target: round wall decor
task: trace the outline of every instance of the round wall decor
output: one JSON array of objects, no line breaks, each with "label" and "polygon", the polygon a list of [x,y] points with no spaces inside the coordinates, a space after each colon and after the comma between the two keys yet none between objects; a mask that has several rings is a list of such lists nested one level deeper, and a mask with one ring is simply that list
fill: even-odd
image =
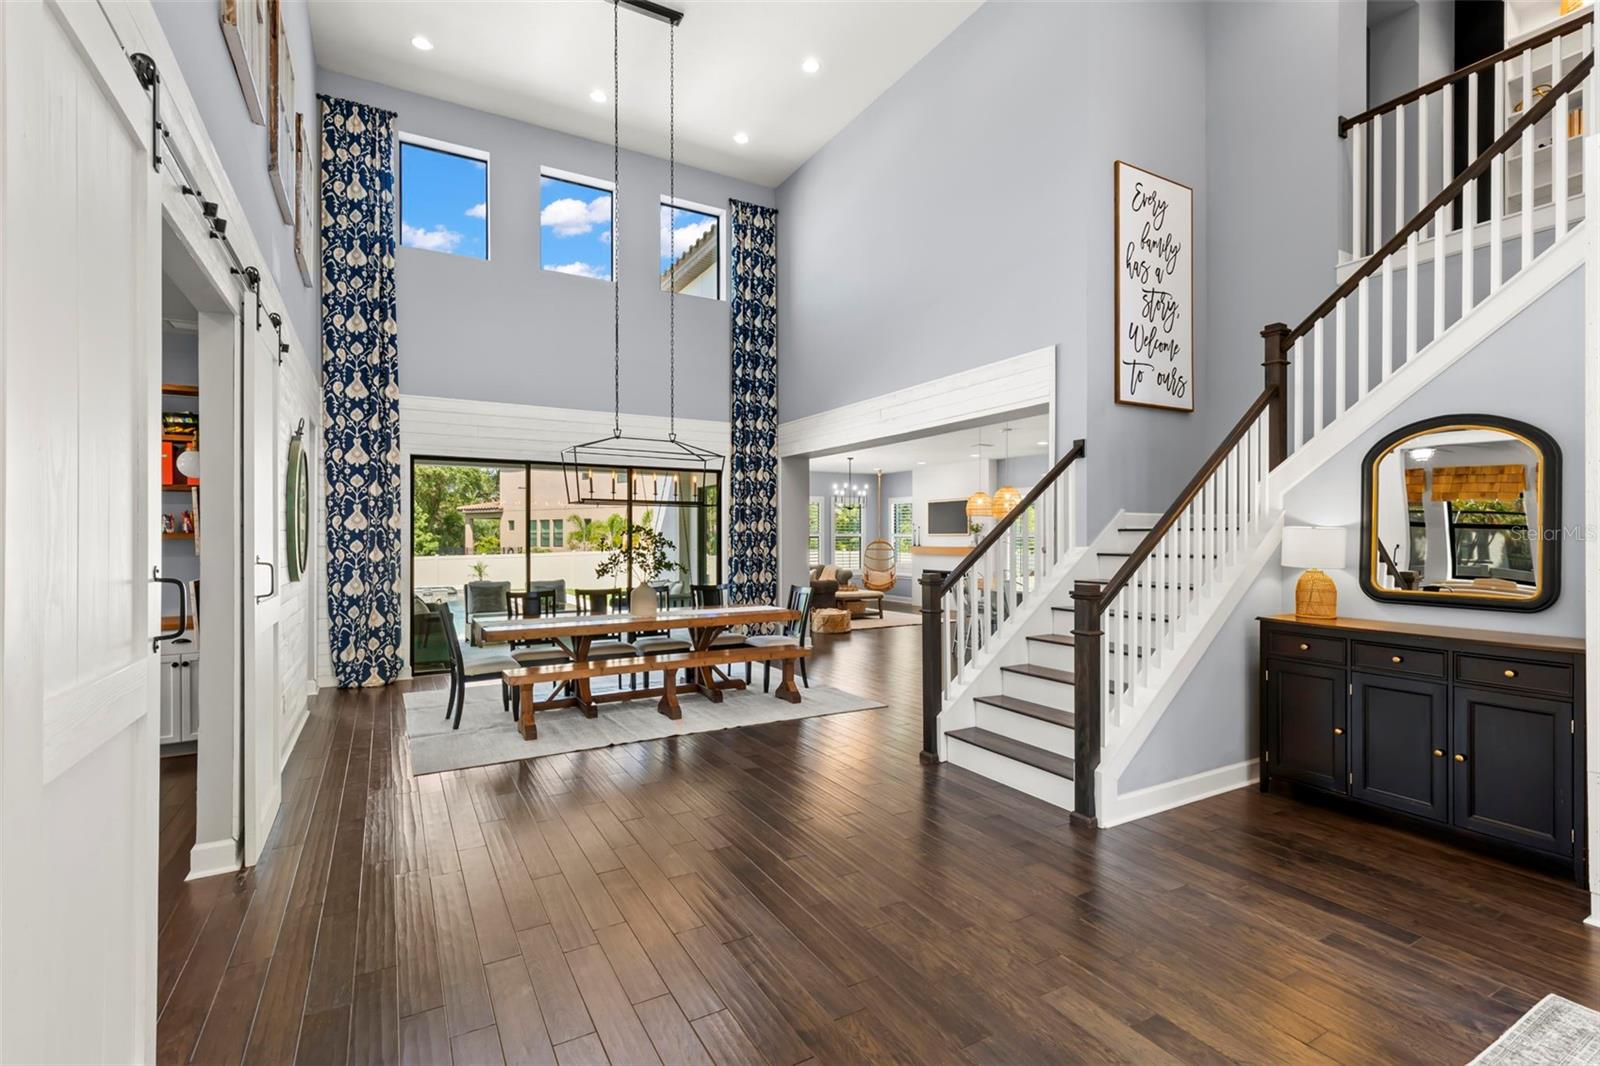
[{"label": "round wall decor", "polygon": [[287,518],[287,577],[290,582],[299,581],[306,568],[310,535],[309,476],[308,461],[303,444],[303,422],[291,438],[288,457],[286,514]]}]

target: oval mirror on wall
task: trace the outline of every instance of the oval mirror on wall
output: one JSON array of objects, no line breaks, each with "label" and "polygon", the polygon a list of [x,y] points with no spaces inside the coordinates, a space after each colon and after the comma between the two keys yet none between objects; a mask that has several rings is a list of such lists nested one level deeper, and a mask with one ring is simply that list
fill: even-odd
[{"label": "oval mirror on wall", "polygon": [[1485,414],[1432,417],[1387,434],[1367,453],[1363,466],[1363,515],[1359,574],[1364,593],[1377,600],[1421,605],[1526,611],[1547,609],[1560,594],[1561,462],[1560,448],[1548,434],[1526,423]]}]

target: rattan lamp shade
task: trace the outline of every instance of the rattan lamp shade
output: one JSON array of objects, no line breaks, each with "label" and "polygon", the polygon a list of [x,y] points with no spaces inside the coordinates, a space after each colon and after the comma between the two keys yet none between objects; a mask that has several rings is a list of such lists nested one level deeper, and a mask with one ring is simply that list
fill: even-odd
[{"label": "rattan lamp shade", "polygon": [[1296,615],[1305,618],[1337,618],[1337,589],[1322,568],[1343,568],[1346,556],[1346,531],[1341,527],[1318,527],[1286,526],[1283,531],[1281,559],[1283,567],[1305,569],[1296,586]]},{"label": "rattan lamp shade", "polygon": [[980,490],[969,496],[966,505],[966,513],[969,518],[991,517],[993,512],[993,498],[986,492]]}]

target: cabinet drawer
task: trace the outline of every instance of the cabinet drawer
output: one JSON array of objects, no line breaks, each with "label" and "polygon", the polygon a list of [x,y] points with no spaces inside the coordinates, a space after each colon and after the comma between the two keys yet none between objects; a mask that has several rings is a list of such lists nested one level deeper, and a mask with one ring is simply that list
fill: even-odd
[{"label": "cabinet drawer", "polygon": [[1345,644],[1343,640],[1282,631],[1267,633],[1267,654],[1284,658],[1338,664],[1343,664],[1345,660]]},{"label": "cabinet drawer", "polygon": [[1379,644],[1355,642],[1350,649],[1354,668],[1385,671],[1438,679],[1444,679],[1447,674],[1447,657],[1443,652]]},{"label": "cabinet drawer", "polygon": [[1457,659],[1456,676],[1459,681],[1567,697],[1573,694],[1573,671],[1570,665],[1467,654],[1458,654]]}]

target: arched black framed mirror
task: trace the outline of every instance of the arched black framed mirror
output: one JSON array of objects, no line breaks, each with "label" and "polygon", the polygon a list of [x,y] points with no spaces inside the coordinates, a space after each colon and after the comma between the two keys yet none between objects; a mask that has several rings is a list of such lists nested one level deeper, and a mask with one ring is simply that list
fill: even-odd
[{"label": "arched black framed mirror", "polygon": [[1477,414],[1442,416],[1415,422],[1383,437],[1366,455],[1362,470],[1363,517],[1359,576],[1363,591],[1375,600],[1419,605],[1521,611],[1541,611],[1557,600],[1560,585],[1561,453],[1554,439],[1536,427],[1512,419]]}]

